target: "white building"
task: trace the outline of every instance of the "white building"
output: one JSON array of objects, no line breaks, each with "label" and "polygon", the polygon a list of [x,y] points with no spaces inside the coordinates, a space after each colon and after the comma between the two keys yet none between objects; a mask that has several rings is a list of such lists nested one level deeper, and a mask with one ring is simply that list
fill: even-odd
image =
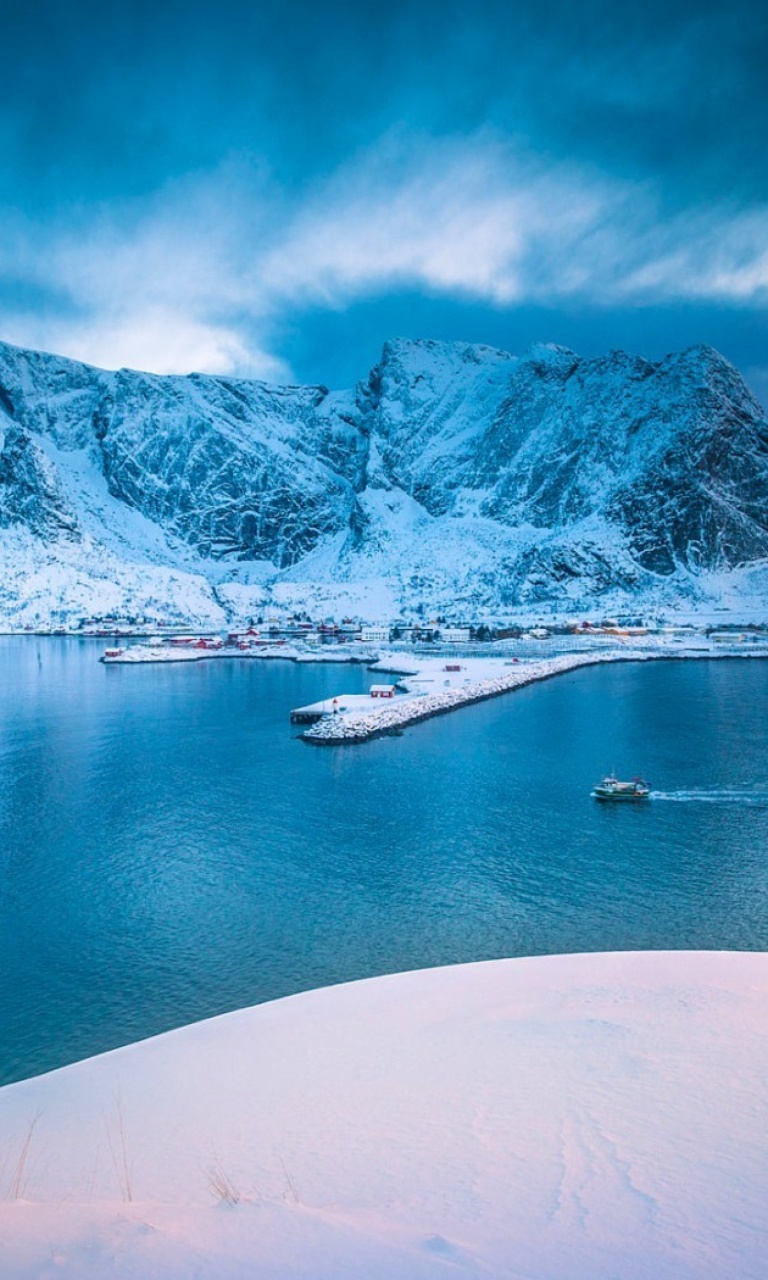
[{"label": "white building", "polygon": [[389,627],[370,627],[368,628],[363,628],[360,633],[360,641],[367,643],[388,643],[390,636]]},{"label": "white building", "polygon": [[470,641],[470,628],[445,627],[440,629],[440,637],[443,642],[448,643],[466,643]]}]

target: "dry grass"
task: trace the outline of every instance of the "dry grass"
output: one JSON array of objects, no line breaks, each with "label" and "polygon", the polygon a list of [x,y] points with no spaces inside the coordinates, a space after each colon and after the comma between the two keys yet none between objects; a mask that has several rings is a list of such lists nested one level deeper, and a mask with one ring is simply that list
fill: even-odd
[{"label": "dry grass", "polygon": [[[30,1122],[18,1154],[13,1163],[4,1196],[8,1200],[16,1200],[24,1198],[28,1184],[28,1160],[34,1132],[42,1113],[38,1111]],[[7,1168],[8,1161],[5,1162],[3,1173]]]},{"label": "dry grass", "polygon": [[282,1157],[277,1155],[284,1175],[286,1186],[286,1190],[284,1198],[295,1204],[299,1204],[300,1202],[298,1191],[295,1183]]},{"label": "dry grass", "polygon": [[114,1137],[109,1121],[106,1125],[107,1138],[117,1181],[123,1200],[127,1202],[133,1202],[132,1168],[128,1156],[122,1100],[119,1096],[116,1101],[116,1118],[114,1128]]},{"label": "dry grass", "polygon": [[233,1206],[237,1205],[241,1199],[240,1191],[232,1180],[222,1167],[218,1161],[207,1168],[206,1173],[210,1189],[219,1201]]}]

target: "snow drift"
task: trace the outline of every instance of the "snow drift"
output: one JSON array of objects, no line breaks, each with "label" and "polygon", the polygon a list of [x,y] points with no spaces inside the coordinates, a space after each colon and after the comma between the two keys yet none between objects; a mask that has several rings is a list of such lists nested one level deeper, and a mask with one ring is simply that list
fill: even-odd
[{"label": "snow drift", "polygon": [[17,1279],[99,1280],[141,1276],[141,1280],[234,1280],[241,1277],[414,1280],[451,1274],[509,1280],[590,1280],[594,1277],[763,1280],[768,1242],[766,1111],[768,957],[764,954],[679,952],[568,956],[492,962],[377,979],[302,995],[214,1019],[0,1090],[0,1274]]}]

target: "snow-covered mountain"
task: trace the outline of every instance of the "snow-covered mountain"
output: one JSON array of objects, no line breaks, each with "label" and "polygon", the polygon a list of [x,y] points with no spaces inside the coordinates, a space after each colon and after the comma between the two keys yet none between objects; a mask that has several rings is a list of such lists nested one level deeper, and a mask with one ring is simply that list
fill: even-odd
[{"label": "snow-covered mountain", "polygon": [[651,608],[768,600],[768,421],[736,370],[710,348],[698,347],[654,363],[616,351],[601,359],[582,359],[563,347],[539,346],[518,357],[481,346],[400,340],[386,344],[380,362],[354,391],[330,392],[324,387],[283,387],[217,376],[162,377],[132,372],[104,372],[70,360],[0,345],[0,619],[27,623],[113,611],[217,622],[258,612],[267,604],[360,612],[371,619],[422,606],[454,614],[510,615],[540,606],[559,610]]}]

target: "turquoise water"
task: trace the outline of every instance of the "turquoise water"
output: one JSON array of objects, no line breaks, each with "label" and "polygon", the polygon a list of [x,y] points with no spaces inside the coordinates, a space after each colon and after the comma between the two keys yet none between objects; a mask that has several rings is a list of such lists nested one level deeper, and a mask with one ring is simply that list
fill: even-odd
[{"label": "turquoise water", "polygon": [[[288,723],[288,709],[332,694],[365,689],[372,679],[363,669],[253,662],[106,668],[97,662],[99,642],[0,638],[0,1081],[14,1080],[205,1016],[320,985],[427,965],[536,953],[639,948],[768,948],[768,662],[735,660],[607,666],[578,671],[359,747],[309,748]],[[647,804],[603,807],[588,797],[592,782],[610,769],[647,774],[657,794]]]}]

